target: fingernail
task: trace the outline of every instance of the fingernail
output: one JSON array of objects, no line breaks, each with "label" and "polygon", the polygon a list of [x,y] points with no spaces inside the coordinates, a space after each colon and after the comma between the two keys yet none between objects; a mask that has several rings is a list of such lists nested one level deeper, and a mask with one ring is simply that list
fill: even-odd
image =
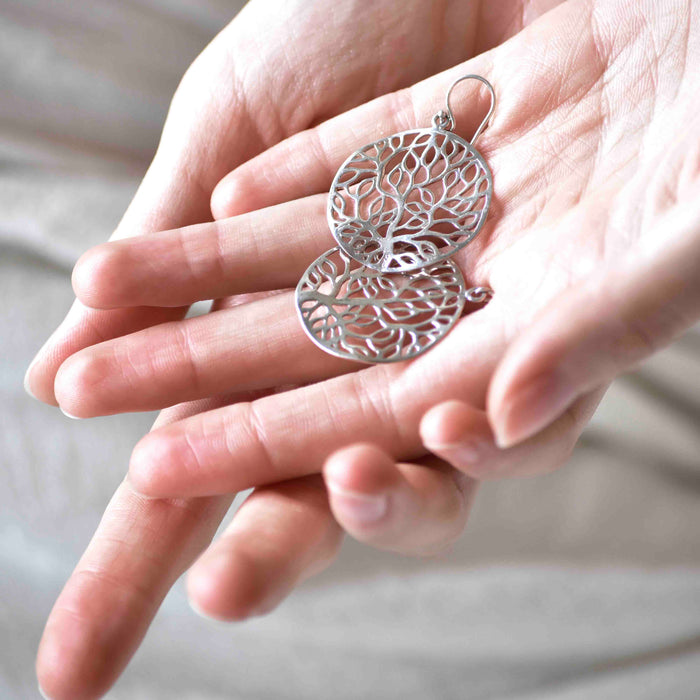
[{"label": "fingernail", "polygon": [[516,391],[500,408],[493,419],[493,429],[496,443],[499,448],[506,449],[520,443],[536,434],[556,419],[574,399],[576,395],[570,384],[553,373],[532,380]]},{"label": "fingernail", "polygon": [[328,487],[332,494],[332,502],[334,510],[338,511],[345,517],[357,523],[366,524],[377,522],[386,514],[388,507],[388,499],[386,495],[365,494],[345,489],[328,481]]},{"label": "fingernail", "polygon": [[82,420],[82,418],[71,414],[64,410],[63,408],[59,406],[60,411],[67,417],[73,420]]},{"label": "fingernail", "polygon": [[205,612],[192,600],[188,599],[189,604],[192,610],[200,617],[206,620],[219,623],[223,621]]},{"label": "fingernail", "polygon": [[39,400],[30,387],[29,379],[32,371],[37,364],[40,357],[44,352],[44,351],[51,343],[58,330],[57,328],[49,337],[35,355],[28,367],[25,373],[23,382],[24,390],[33,398]]},{"label": "fingernail", "polygon": [[457,443],[436,445],[426,444],[425,447],[430,451],[438,455],[449,459],[460,465],[470,465],[475,464],[482,460],[486,449],[485,444],[466,439]]},{"label": "fingernail", "polygon": [[25,373],[23,383],[24,389],[27,394],[34,399],[38,399],[36,396],[31,389],[29,381],[30,374],[36,362],[36,359],[32,361],[32,362],[27,369]]},{"label": "fingernail", "polygon": [[42,689],[41,685],[38,685],[38,691],[41,696],[46,700],[51,700],[50,696]]}]

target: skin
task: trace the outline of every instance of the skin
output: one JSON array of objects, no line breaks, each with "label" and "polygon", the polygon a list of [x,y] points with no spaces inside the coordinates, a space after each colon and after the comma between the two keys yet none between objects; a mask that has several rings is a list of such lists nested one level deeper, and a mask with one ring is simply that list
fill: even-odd
[{"label": "skin", "polygon": [[[573,0],[562,5],[505,3],[480,15],[472,2],[429,6],[416,3],[416,24],[381,2],[362,33],[354,23],[310,43],[304,33],[321,7],[307,3],[276,29],[300,37],[285,50],[294,82],[245,69],[244,58],[261,4],[253,3],[199,58],[178,90],[156,159],[116,235],[163,232],[101,245],[80,259],[73,278],[79,301],[27,373],[32,393],[79,417],[171,406],[133,452],[128,479],[118,490],[91,544],[52,611],[36,661],[40,684],[51,698],[92,698],[104,693],[130,658],[169,586],[207,545],[234,492],[256,486],[226,534],[204,552],[188,573],[188,593],[198,610],[221,619],[239,619],[271,610],[299,581],[331,562],[344,531],[376,547],[427,555],[448,545],[463,529],[478,479],[542,473],[562,465],[610,380],[686,330],[700,315],[700,161],[699,78],[689,69],[700,55],[698,7],[678,0],[664,12],[653,2]],[[332,245],[323,212],[326,189],[346,154],[382,135],[427,124],[453,80],[466,73],[484,74],[496,87],[499,99],[495,117],[478,146],[494,172],[494,210],[481,236],[455,257],[469,282],[493,287],[494,301],[462,320],[442,343],[414,362],[366,368],[328,356],[310,343],[295,319],[290,288],[315,256]],[[469,137],[487,109],[486,95],[466,83],[453,100],[458,132]],[[206,297],[221,299],[209,316],[182,321],[183,307]],[[262,60],[279,61],[280,42],[266,41]],[[424,51],[425,27],[449,26],[448,34],[433,30],[431,51]],[[341,59],[367,37],[367,51],[356,51],[359,65]],[[391,65],[392,47],[410,59]]]}]

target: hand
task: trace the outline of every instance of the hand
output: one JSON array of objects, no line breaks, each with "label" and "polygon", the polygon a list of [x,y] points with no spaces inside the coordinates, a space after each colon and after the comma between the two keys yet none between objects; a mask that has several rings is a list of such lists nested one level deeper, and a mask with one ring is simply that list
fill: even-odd
[{"label": "hand", "polygon": [[[144,409],[233,389],[263,391],[278,385],[315,383],[203,414],[151,433],[136,447],[131,464],[131,482],[152,497],[206,496],[314,473],[329,454],[360,435],[399,458],[419,457],[425,446],[419,435],[420,418],[433,406],[456,396],[476,407],[487,404],[497,443],[506,448],[535,437],[558,420],[580,425],[603,388],[618,373],[683,331],[698,316],[696,172],[696,79],[684,69],[684,57],[697,49],[697,31],[678,32],[684,13],[668,16],[618,3],[574,2],[554,10],[513,40],[461,66],[406,90],[378,99],[295,136],[237,168],[217,186],[213,199],[216,214],[231,219],[95,248],[76,267],[75,286],[83,300],[97,306],[183,303],[228,293],[284,291],[204,318],[162,326],[82,351],[64,364],[55,382],[62,402],[81,415]],[[333,243],[321,213],[329,180],[344,156],[379,133],[390,133],[415,125],[456,77],[468,71],[486,73],[499,88],[500,106],[494,123],[480,144],[495,174],[497,210],[490,229],[457,257],[468,280],[493,286],[496,298],[485,308],[465,318],[439,346],[414,362],[363,369],[313,349],[297,323],[289,291],[313,256]],[[480,435],[470,471],[484,478],[494,440]],[[464,99],[457,118],[467,133],[484,114]],[[605,33],[625,8],[630,17],[611,38]],[[626,60],[630,66],[645,65],[646,80],[620,67]],[[642,15],[650,21],[647,33],[640,36],[635,23]],[[664,52],[656,55],[653,40],[663,40]],[[518,395],[535,376],[539,386]]]},{"label": "hand", "polygon": [[[281,139],[373,97],[400,88],[501,42],[558,0],[531,1],[523,11],[519,0],[499,0],[482,9],[472,2],[449,2],[439,11],[417,0],[403,3],[399,14],[394,3],[372,3],[371,11],[348,2],[329,15],[325,3],[253,2],[208,47],[188,72],[176,94],[156,157],[115,235],[115,239],[209,220],[209,193],[223,174]],[[119,488],[94,539],[56,605],[46,629],[37,663],[41,685],[53,697],[95,697],[111,684],[133,653],[167,589],[209,540],[230,501],[229,497],[183,501],[148,501],[133,493],[128,483]],[[235,539],[225,537],[218,546],[229,557],[248,562],[227,605],[243,616],[260,602],[280,597],[314,565],[319,566],[336,548],[340,532],[328,514],[324,493],[314,476],[258,491],[236,518]],[[99,343],[183,317],[184,307],[156,308],[158,302],[144,307],[97,310],[76,303],[64,322],[42,349],[28,371],[26,381],[30,393],[47,402],[57,404],[54,385],[58,368],[72,355]],[[214,400],[198,401],[166,411],[156,425],[235,400],[221,395]],[[245,530],[255,529],[260,548],[240,547]],[[299,541],[279,536],[286,530],[308,534]],[[258,576],[273,582],[268,589],[253,586]],[[264,41],[257,42],[259,26],[266,28]],[[62,399],[62,407],[70,412],[72,401]],[[259,534],[263,524],[269,524],[269,535]]]},{"label": "hand", "polygon": [[[182,326],[165,326],[81,353],[63,368],[56,384],[76,382],[77,391],[65,394],[68,408],[83,415],[144,407],[139,396],[111,381],[96,404],[85,390],[114,367],[129,368],[120,358],[153,358],[161,365],[137,386],[158,382],[147,401],[165,403],[232,386],[263,387],[287,381],[304,382],[343,372],[348,374],[307,387],[212,411],[154,431],[133,454],[132,477],[140,489],[156,495],[219,493],[314,472],[325,458],[335,514],[353,534],[389,547],[403,544],[378,532],[400,514],[409,514],[408,525],[439,520],[441,512],[420,506],[454,490],[446,479],[411,479],[406,472],[429,473],[393,466],[393,457],[418,456],[426,447],[447,457],[462,471],[482,477],[548,469],[562,463],[604,386],[615,374],[686,328],[698,314],[697,131],[697,78],[684,69],[685,57],[698,54],[698,34],[684,7],[661,16],[653,4],[572,2],[552,12],[506,45],[407,91],[376,101],[295,137],[235,170],[215,193],[215,211],[222,216],[280,202],[279,209],[242,215],[223,223],[119,244],[92,254],[76,273],[76,286],[90,304],[169,303],[156,290],[177,284],[185,300],[222,294],[221,284],[244,270],[272,270],[259,287],[284,287],[294,282],[316,250],[328,247],[319,213],[322,192],[345,154],[380,134],[406,128],[434,109],[435,99],[458,74],[485,73],[498,88],[500,100],[495,122],[479,143],[495,173],[497,207],[492,226],[459,260],[468,277],[497,290],[492,304],[462,321],[442,344],[412,364],[355,371],[315,351],[293,322],[289,295],[281,294],[222,312],[214,319],[195,319]],[[216,543],[191,572],[190,589],[196,601],[222,616],[270,608],[300,576],[326,561],[332,548],[322,507],[310,510],[319,520],[305,530],[289,558],[273,535],[253,549],[247,527],[267,491],[234,521],[235,532]],[[387,486],[405,497],[416,485],[415,507],[390,510],[373,528],[351,522],[336,495],[348,490],[375,497]],[[133,582],[149,595],[148,618],[169,582],[150,574],[133,544],[119,572],[130,571],[121,605],[134,617],[143,612]],[[518,411],[505,410],[519,384],[534,370],[564,377],[568,391],[530,396],[536,410],[529,426]],[[273,259],[286,254],[284,221],[303,221],[296,246],[303,250],[276,279]],[[233,577],[242,560],[268,584],[253,605],[242,580]],[[498,451],[481,414],[468,407],[484,405],[489,384],[489,413],[501,445],[521,444]],[[230,253],[254,233],[269,236],[269,254],[252,246],[234,258]],[[111,271],[132,270],[109,295],[92,277],[112,279]],[[139,283],[147,280],[140,262],[156,252],[168,262],[148,268],[150,283],[139,298]],[[331,455],[358,435],[380,446],[385,454],[364,447]],[[102,551],[109,536],[129,530],[110,522],[98,534],[96,550]],[[458,496],[444,499],[449,522],[462,523]],[[161,557],[174,542],[166,533],[162,543],[149,543],[148,553]],[[223,244],[221,258],[207,259],[206,235]],[[113,559],[97,555],[81,566],[104,572]],[[257,288],[253,273],[227,290],[233,293]],[[85,616],[86,602],[76,583],[66,589]],[[457,121],[466,133],[477,116],[460,109]],[[187,275],[187,250],[196,252],[197,278]],[[162,353],[162,348],[184,347],[171,342],[179,336],[191,341],[183,352]],[[190,366],[198,382],[181,383],[182,368]],[[168,572],[174,577],[193,552],[187,551]],[[88,589],[104,594],[116,587],[103,584]],[[587,348],[588,366],[577,361],[581,348]],[[112,635],[99,648],[120,647]],[[135,635],[118,628],[133,649]],[[449,526],[432,530],[452,537]],[[433,487],[432,500],[419,499]],[[181,527],[189,536],[201,530]],[[189,244],[178,252],[177,239]],[[260,182],[271,171],[277,178]]]}]

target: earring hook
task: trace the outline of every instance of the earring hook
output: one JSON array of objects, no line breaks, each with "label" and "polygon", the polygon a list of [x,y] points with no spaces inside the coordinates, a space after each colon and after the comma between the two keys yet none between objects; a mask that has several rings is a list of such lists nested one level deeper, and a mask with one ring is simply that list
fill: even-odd
[{"label": "earring hook", "polygon": [[496,101],[495,90],[489,81],[481,76],[472,74],[462,76],[453,82],[448,91],[446,96],[445,109],[437,114],[433,119],[433,124],[437,127],[443,129],[454,130],[456,125],[456,121],[450,105],[450,97],[453,90],[460,82],[471,79],[477,80],[484,84],[489,91],[491,98],[490,108],[486,116],[479,126],[471,140],[470,144],[474,145],[479,137],[488,126],[495,109]]}]

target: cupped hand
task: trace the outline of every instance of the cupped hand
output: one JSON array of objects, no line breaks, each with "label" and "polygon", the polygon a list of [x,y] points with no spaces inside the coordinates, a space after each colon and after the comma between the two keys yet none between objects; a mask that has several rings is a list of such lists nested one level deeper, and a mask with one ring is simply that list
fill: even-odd
[{"label": "cupped hand", "polygon": [[[196,320],[166,324],[83,350],[63,364],[56,379],[57,395],[72,414],[87,415],[152,408],[226,391],[267,391],[282,384],[302,386],[199,415],[149,434],[135,449],[130,467],[133,485],[151,497],[207,496],[314,473],[327,456],[359,435],[398,458],[418,457],[424,451],[418,424],[428,409],[454,397],[487,408],[495,436],[475,438],[474,453],[524,443],[561,419],[580,429],[577,406],[589,407],[611,379],[687,328],[698,315],[698,78],[684,67],[698,51],[698,32],[685,4],[674,14],[620,0],[611,3],[575,2],[559,7],[504,45],[415,86],[375,100],[292,137],[232,171],[214,190],[213,208],[220,221],[97,247],[77,265],[74,282],[80,298],[96,306],[185,303],[226,294],[277,292]],[[464,318],[440,345],[412,363],[362,368],[312,347],[295,318],[292,287],[313,257],[333,244],[323,213],[326,187],[345,156],[373,138],[425,123],[451,82],[465,72],[485,73],[498,89],[500,107],[479,146],[494,171],[495,207],[487,231],[455,257],[469,282],[491,285],[496,295],[488,306]],[[482,118],[487,105],[465,90],[455,108],[460,129],[469,134]],[[480,478],[509,470],[489,470],[474,456]]]},{"label": "cupped hand", "polygon": [[[332,512],[347,531],[366,542],[403,551],[433,552],[460,532],[474,487],[473,478],[537,472],[561,465],[605,386],[617,374],[685,329],[698,315],[698,78],[685,67],[698,57],[698,33],[692,7],[679,2],[676,12],[662,12],[651,2],[568,2],[498,49],[407,90],[384,97],[299,134],[234,170],[216,190],[213,208],[222,221],[116,244],[91,253],[76,271],[76,287],[85,301],[96,305],[185,304],[195,299],[284,288],[293,285],[309,261],[332,243],[322,215],[324,192],[335,170],[349,152],[378,136],[425,123],[455,77],[470,71],[488,76],[500,95],[497,115],[479,145],[494,171],[496,201],[490,228],[458,258],[469,280],[494,287],[495,299],[485,308],[465,318],[440,345],[411,364],[361,369],[324,355],[309,343],[294,318],[291,293],[283,292],[201,318],[154,328],[77,353],[58,373],[57,394],[70,412],[83,415],[149,408],[232,390],[267,391],[278,384],[313,384],[212,410],[161,428],[148,435],[134,453],[131,476],[138,489],[153,496],[186,496],[225,493],[266,482],[286,484],[258,489],[225,534],[195,565],[188,580],[191,599],[209,614],[231,619],[271,609],[299,579],[329,562],[340,540],[315,473],[324,462]],[[57,657],[80,669],[90,641],[103,655],[90,687],[109,682],[134,647],[168,585],[206,541],[223,509],[222,501],[185,501],[187,516],[168,522],[182,501],[139,501],[129,492],[129,511],[113,507],[50,620],[40,659],[46,671]],[[486,109],[466,90],[456,108],[460,131],[468,135]],[[114,602],[125,623],[98,635],[97,613]],[[68,630],[80,640],[58,657],[58,640]],[[410,463],[428,449],[451,463]],[[57,683],[83,682],[78,671],[56,673]],[[156,539],[146,534],[155,521],[164,526]]]},{"label": "cupped hand", "polygon": [[[309,510],[264,510],[283,501],[278,487],[260,489],[234,521],[233,529],[204,554],[189,575],[190,594],[205,612],[227,618],[268,610],[302,577],[328,561],[338,543],[314,476],[324,462],[332,512],[351,534],[379,546],[424,552],[442,546],[460,530],[475,483],[469,479],[537,472],[558,466],[569,452],[607,382],[679,333],[698,317],[699,275],[698,78],[688,69],[700,50],[693,8],[679,2],[676,13],[662,12],[651,3],[580,1],[557,8],[505,45],[408,90],[378,99],[291,138],[231,172],[213,196],[216,215],[231,217],[213,224],[117,243],[89,254],[76,272],[76,288],[92,304],[188,303],[194,299],[290,287],[313,257],[332,243],[322,215],[324,191],[345,155],[379,135],[417,126],[429,118],[450,83],[462,73],[483,73],[498,88],[497,116],[479,144],[494,173],[495,205],[490,227],[457,258],[468,279],[495,289],[493,302],[462,320],[441,344],[413,363],[361,369],[325,355],[310,344],[295,320],[291,292],[282,292],[200,318],[150,329],[79,353],[62,367],[56,382],[58,397],[78,416],[141,409],[233,390],[265,391],[280,384],[311,384],[212,410],[155,430],[135,449],[130,478],[140,491],[160,498],[227,493],[264,483],[301,483],[315,499]],[[255,530],[271,513],[296,513],[292,552],[287,554],[279,529],[261,538]],[[455,106],[460,131],[469,135],[486,108],[467,90]],[[165,586],[130,570],[128,586],[136,579],[155,600]],[[465,480],[442,464],[416,463],[427,448],[468,476]],[[158,297],[159,289],[177,288],[182,298]],[[241,560],[257,575],[240,581]],[[166,545],[151,544],[150,554],[167,552]],[[137,610],[134,592],[122,605]],[[100,532],[102,542],[121,525]],[[75,582],[68,589],[84,605]],[[195,540],[202,530],[182,528]],[[250,593],[263,580],[262,594]]]},{"label": "cupped hand", "polygon": [[[474,2],[447,2],[438,7],[417,1],[402,2],[399,12],[394,2],[336,3],[331,14],[324,2],[266,2],[252,2],[211,44],[188,71],[175,95],[157,154],[114,237],[123,238],[210,220],[210,195],[217,181],[227,172],[286,137],[374,97],[395,90],[500,43],[559,0],[500,0],[484,7]],[[181,500],[148,500],[135,493],[127,481],[118,489],[92,542],[56,604],[43,637],[37,664],[40,683],[49,697],[95,698],[109,687],[133,653],[169,586],[209,541],[231,497]],[[226,617],[241,617],[273,604],[304,576],[331,558],[340,536],[318,477],[308,476],[256,491],[238,514],[231,531],[208,554],[223,554],[200,561],[200,572],[208,561],[224,584],[233,560],[239,561],[238,574],[224,603]],[[56,391],[66,412],[88,416],[61,395],[71,391],[56,381],[58,369],[73,355],[134,332],[182,319],[189,301],[163,304],[155,298],[133,307],[95,309],[77,302],[27,371],[26,387],[37,398],[56,405]],[[215,398],[193,401],[163,412],[157,426],[212,408],[252,397],[250,393],[228,392],[220,382],[214,388]],[[241,299],[219,301],[216,307],[222,315]],[[174,403],[154,399],[151,407]],[[253,548],[245,533],[256,533]]]}]

